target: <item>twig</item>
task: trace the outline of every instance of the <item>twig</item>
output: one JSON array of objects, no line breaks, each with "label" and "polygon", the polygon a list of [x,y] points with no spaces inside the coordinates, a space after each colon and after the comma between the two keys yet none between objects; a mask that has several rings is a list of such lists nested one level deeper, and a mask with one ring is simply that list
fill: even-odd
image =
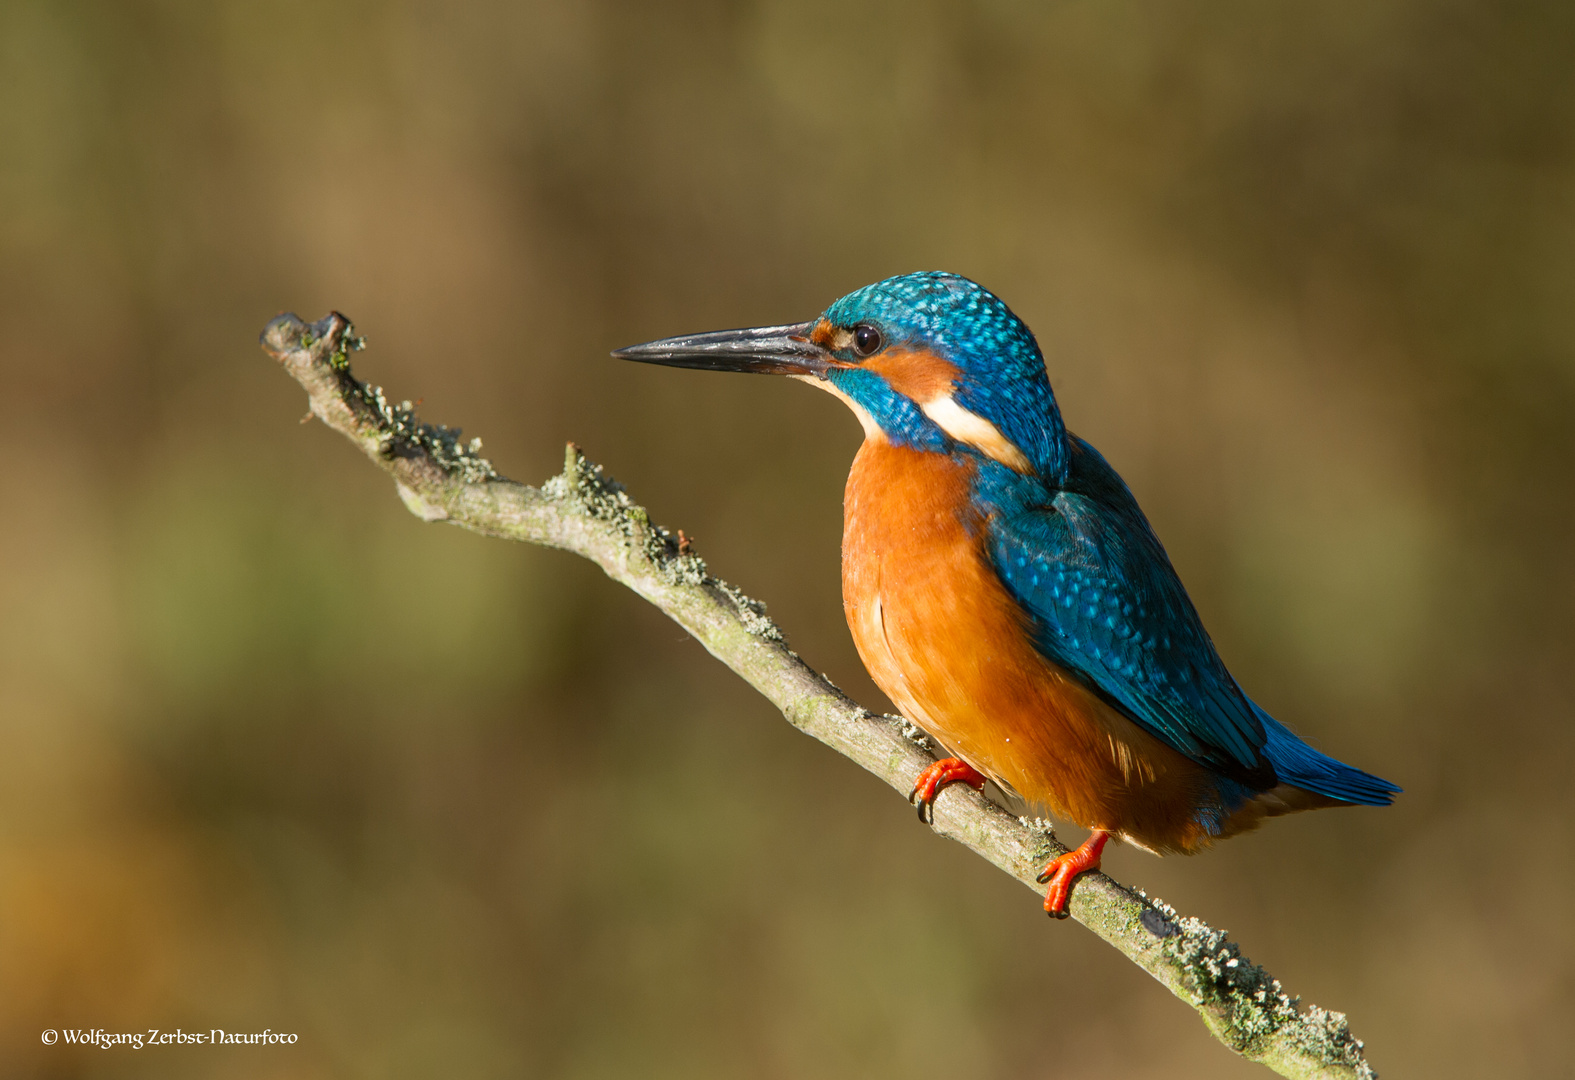
[{"label": "twig", "polygon": [[[663,611],[781,710],[789,722],[856,762],[905,795],[920,771],[934,760],[924,735],[900,717],[875,715],[859,707],[791,651],[761,604],[709,573],[686,539],[655,524],[626,491],[570,444],[563,472],[536,489],[505,478],[482,456],[479,438],[464,444],[458,431],[418,421],[409,402],[391,406],[380,389],[354,379],[347,356],[363,346],[345,317],[334,312],[311,326],[288,314],[272,320],[261,334],[264,347],[308,391],[311,413],[348,438],[393,477],[406,507],[425,521],[446,521],[486,535],[555,547],[584,556]],[[1305,1010],[1221,932],[1096,872],[1079,877],[1070,902],[1070,914],[1197,1010],[1212,1033],[1229,1048],[1288,1077],[1366,1080],[1375,1076],[1343,1015],[1310,1006]],[[1017,818],[963,785],[953,785],[934,804],[934,829],[966,846],[1037,892],[1035,877],[1049,859],[1065,851],[1046,822]]]}]

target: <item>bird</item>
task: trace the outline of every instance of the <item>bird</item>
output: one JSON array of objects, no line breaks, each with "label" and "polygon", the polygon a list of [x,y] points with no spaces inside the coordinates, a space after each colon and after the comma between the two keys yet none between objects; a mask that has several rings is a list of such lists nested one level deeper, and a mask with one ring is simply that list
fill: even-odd
[{"label": "bird", "polygon": [[852,409],[865,433],[846,482],[841,567],[844,610],[855,645],[872,679],[906,717],[934,738],[947,753],[922,772],[908,797],[933,825],[933,801],[945,785],[996,783],[1004,792],[1090,831],[1086,841],[1054,859],[1040,876],[1048,915],[1065,919],[1076,877],[1098,867],[1111,838],[1157,854],[1192,854],[1289,812],[1346,805],[1389,806],[1401,788],[1310,747],[1251,699],[1227,669],[1157,535],[1124,480],[1097,450],[1065,427],[1037,338],[1000,298],[967,278],[942,271],[898,275],[846,294],[809,322],[671,337],[614,351],[620,359],[685,368],[784,375],[826,391]]}]

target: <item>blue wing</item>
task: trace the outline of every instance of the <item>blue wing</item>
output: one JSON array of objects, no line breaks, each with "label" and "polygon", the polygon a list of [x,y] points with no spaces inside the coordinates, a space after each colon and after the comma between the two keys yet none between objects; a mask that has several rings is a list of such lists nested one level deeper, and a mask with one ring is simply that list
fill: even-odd
[{"label": "blue wing", "polygon": [[981,470],[976,494],[986,514],[991,557],[1002,580],[1031,617],[1040,652],[1081,679],[1156,736],[1194,761],[1258,790],[1273,786],[1276,778],[1266,747],[1270,737],[1257,711],[1224,666],[1158,540],[1124,482],[1089,444],[1069,435],[1072,454],[1067,481],[1058,489],[1045,489],[992,469]]},{"label": "blue wing", "polygon": [[1396,785],[1333,759],[1307,745],[1248,698],[1225,667],[1156,536],[1126,485],[1096,450],[1072,435],[1069,477],[1059,489],[1048,490],[993,464],[981,469],[976,495],[986,512],[991,557],[1002,580],[1031,618],[1039,651],[1122,709],[1127,715],[1182,754],[1251,789],[1263,790],[1280,781],[1347,802],[1386,806],[1400,790]]}]

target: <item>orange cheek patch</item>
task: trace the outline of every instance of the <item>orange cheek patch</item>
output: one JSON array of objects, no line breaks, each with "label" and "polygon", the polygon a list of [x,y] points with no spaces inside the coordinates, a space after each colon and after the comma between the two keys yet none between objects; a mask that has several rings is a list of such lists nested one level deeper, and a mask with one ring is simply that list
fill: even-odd
[{"label": "orange cheek patch", "polygon": [[961,372],[956,366],[928,351],[890,348],[860,365],[881,375],[895,391],[920,404],[951,394],[953,384]]}]

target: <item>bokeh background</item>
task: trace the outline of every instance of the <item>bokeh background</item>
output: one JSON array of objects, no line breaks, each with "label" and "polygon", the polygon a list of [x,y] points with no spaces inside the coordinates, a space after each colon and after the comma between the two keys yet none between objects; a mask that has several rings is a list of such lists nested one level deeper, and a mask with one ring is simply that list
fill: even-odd
[{"label": "bokeh background", "polygon": [[[1037,330],[1070,425],[1101,448],[1137,491],[1234,671],[1261,702],[1326,749],[1405,785],[1396,807],[1301,816],[1188,861],[1117,850],[1108,870],[1222,926],[1305,999],[1345,1011],[1389,1077],[1565,1076],[1575,1049],[1575,796],[1567,779],[1575,746],[1575,8],[1565,3],[1332,0],[1326,4],[792,0],[739,3],[3,0],[0,35],[0,1072],[14,1077],[1244,1077],[1268,1075],[1213,1043],[1192,1012],[1076,925],[1047,923],[1030,893],[917,824],[898,796],[794,730],[664,618],[572,556],[481,539],[406,514],[387,480],[321,425],[298,426],[305,398],[255,344],[274,313],[346,311],[370,340],[358,373],[474,435],[509,476],[539,483],[573,438],[732,581],[765,600],[797,649],[870,707],[888,707],[861,670],[841,619],[837,574],[841,485],[860,432],[837,403],[796,384],[620,365],[608,349],[677,332],[804,319],[850,288],[909,269],[949,268],[987,283]],[[43,1028],[289,1030],[295,1048],[88,1050],[40,1044]]]}]

